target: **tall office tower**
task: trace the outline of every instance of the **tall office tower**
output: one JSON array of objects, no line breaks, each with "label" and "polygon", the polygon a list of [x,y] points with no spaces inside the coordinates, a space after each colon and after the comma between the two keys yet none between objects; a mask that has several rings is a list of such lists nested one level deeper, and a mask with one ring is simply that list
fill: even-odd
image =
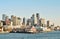
[{"label": "tall office tower", "polygon": [[47,23],[47,27],[51,26],[50,25],[50,21],[48,19]]},{"label": "tall office tower", "polygon": [[6,17],[6,15],[4,13],[2,16],[2,20],[5,21]]},{"label": "tall office tower", "polygon": [[35,15],[34,24],[37,24],[37,22],[38,24],[37,19]]},{"label": "tall office tower", "polygon": [[17,17],[17,21],[18,25],[21,25],[21,18],[19,17]]},{"label": "tall office tower", "polygon": [[18,17],[12,15],[11,18],[12,23],[13,21],[13,25],[16,25],[14,26],[19,25],[20,25],[20,23],[21,19]]},{"label": "tall office tower", "polygon": [[11,17],[11,21],[12,21],[14,26],[17,25],[17,17],[13,15]]},{"label": "tall office tower", "polygon": [[35,22],[35,15],[33,14],[31,18],[31,25],[33,26]]},{"label": "tall office tower", "polygon": [[22,25],[25,25],[25,18],[24,16]]},{"label": "tall office tower", "polygon": [[41,18],[39,21],[39,25],[41,26],[45,26],[45,19]]},{"label": "tall office tower", "polygon": [[31,19],[28,19],[27,21],[27,25],[31,26]]},{"label": "tall office tower", "polygon": [[39,24],[39,17],[40,19],[39,14],[40,13],[36,13],[37,23],[38,26]]}]

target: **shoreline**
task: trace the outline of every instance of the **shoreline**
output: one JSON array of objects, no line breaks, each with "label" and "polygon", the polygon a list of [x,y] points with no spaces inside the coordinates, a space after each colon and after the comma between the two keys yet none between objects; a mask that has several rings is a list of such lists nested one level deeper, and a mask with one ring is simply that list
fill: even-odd
[{"label": "shoreline", "polygon": [[4,34],[11,33],[20,33],[29,34],[33,34],[44,33],[54,32],[58,32],[56,31],[48,31],[36,32],[12,32],[2,31],[4,32],[0,32],[0,34]]}]

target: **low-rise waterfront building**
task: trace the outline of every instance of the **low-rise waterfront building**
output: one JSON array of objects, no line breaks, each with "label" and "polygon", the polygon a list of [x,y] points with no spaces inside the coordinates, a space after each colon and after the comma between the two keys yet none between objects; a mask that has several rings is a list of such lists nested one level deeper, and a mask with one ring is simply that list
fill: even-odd
[{"label": "low-rise waterfront building", "polygon": [[0,32],[3,32],[3,27],[0,26]]},{"label": "low-rise waterfront building", "polygon": [[30,30],[30,31],[27,32],[35,33],[38,31],[36,29],[33,25]]},{"label": "low-rise waterfront building", "polygon": [[57,26],[55,27],[54,28],[55,31],[60,31],[60,26]]},{"label": "low-rise waterfront building", "polygon": [[3,23],[0,19],[0,26],[3,26]]}]

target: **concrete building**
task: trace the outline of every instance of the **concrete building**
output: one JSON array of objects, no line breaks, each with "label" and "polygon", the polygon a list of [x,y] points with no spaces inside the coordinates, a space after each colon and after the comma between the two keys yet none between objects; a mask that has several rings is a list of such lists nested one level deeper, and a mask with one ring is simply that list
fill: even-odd
[{"label": "concrete building", "polygon": [[39,23],[40,26],[45,26],[45,19],[41,18],[39,21],[40,25]]},{"label": "concrete building", "polygon": [[50,25],[50,21],[48,19],[47,23],[47,27],[51,26]]},{"label": "concrete building", "polygon": [[47,26],[51,27],[54,26],[54,23],[50,20],[47,21]]},{"label": "concrete building", "polygon": [[8,19],[5,20],[6,25],[10,25],[11,23],[9,22],[12,22]]},{"label": "concrete building", "polygon": [[12,16],[12,19],[13,25],[17,25],[17,17],[16,16]]},{"label": "concrete building", "polygon": [[19,25],[22,23],[20,23],[21,19],[22,18],[17,17],[12,15],[11,18],[12,23],[13,21],[13,25],[16,25],[14,26]]},{"label": "concrete building", "polygon": [[33,14],[31,18],[31,25],[33,26],[35,22],[35,15]]},{"label": "concrete building", "polygon": [[17,19],[17,25],[21,25],[21,18],[19,16]]},{"label": "concrete building", "polygon": [[34,24],[39,25],[39,20],[40,16],[39,18],[39,13],[36,13],[36,16],[33,14],[31,18],[31,22],[32,26],[36,25]]},{"label": "concrete building", "polygon": [[3,23],[0,19],[0,27],[3,26]]},{"label": "concrete building", "polygon": [[34,24],[38,24],[37,20],[38,20],[36,16],[35,17]]},{"label": "concrete building", "polygon": [[25,18],[24,16],[23,20],[22,25],[26,25]]},{"label": "concrete building", "polygon": [[17,25],[17,17],[12,15],[11,18],[11,19],[13,23],[13,25]]},{"label": "concrete building", "polygon": [[0,32],[4,31],[3,30],[3,23],[0,19]]},{"label": "concrete building", "polygon": [[2,20],[5,21],[7,16],[8,15],[4,14],[2,16]]},{"label": "concrete building", "polygon": [[31,26],[31,19],[27,19],[27,25]]},{"label": "concrete building", "polygon": [[39,20],[40,16],[39,18],[39,13],[36,13],[37,25],[39,25]]}]

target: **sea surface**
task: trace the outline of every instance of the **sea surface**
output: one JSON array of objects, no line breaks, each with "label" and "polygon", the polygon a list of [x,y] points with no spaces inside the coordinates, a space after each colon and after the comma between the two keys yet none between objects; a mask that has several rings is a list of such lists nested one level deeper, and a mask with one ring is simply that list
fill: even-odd
[{"label": "sea surface", "polygon": [[4,34],[0,34],[0,39],[60,39],[60,31],[54,31],[52,32],[47,32],[34,34],[30,34],[18,33],[12,33]]}]

